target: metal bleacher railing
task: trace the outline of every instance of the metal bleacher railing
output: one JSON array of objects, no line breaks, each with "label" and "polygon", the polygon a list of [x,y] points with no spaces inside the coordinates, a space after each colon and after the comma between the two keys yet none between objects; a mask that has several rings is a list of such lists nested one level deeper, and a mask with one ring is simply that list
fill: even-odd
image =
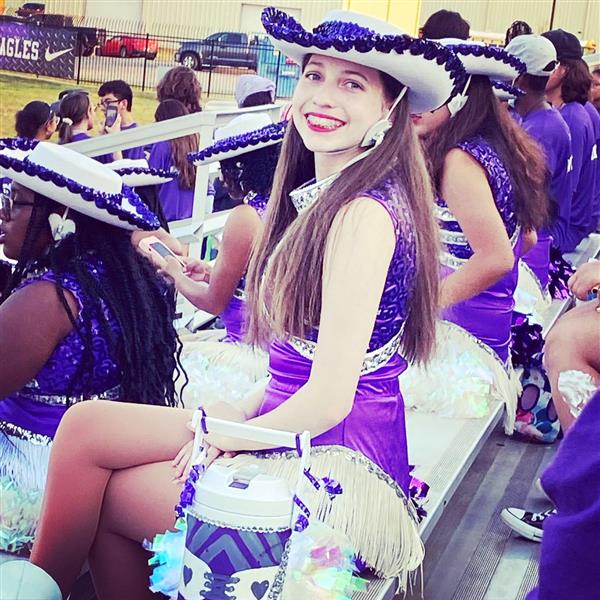
[{"label": "metal bleacher railing", "polygon": [[[200,134],[200,149],[211,144],[215,128],[223,126],[236,116],[244,113],[267,112],[275,123],[279,120],[280,105],[270,105],[240,109],[225,108],[214,111],[205,111],[131,129],[110,135],[98,136],[91,139],[69,144],[70,148],[83,154],[92,157],[140,146],[147,146],[156,142],[173,139],[196,133]],[[212,213],[212,205],[207,194],[210,172],[209,166],[199,166],[197,170],[192,217],[187,219],[171,222],[170,227],[171,233],[181,242],[189,245],[189,256],[199,257],[203,238],[209,234],[217,234],[223,229],[228,212]],[[180,295],[178,299],[178,311],[181,315],[176,324],[179,329],[188,326],[198,312],[196,323],[208,321],[213,316],[198,310]]]}]

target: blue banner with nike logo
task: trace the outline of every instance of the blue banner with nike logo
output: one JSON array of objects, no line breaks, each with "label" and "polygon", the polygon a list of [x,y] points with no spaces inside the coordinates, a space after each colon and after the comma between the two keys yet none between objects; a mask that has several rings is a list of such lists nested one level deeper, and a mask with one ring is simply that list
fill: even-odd
[{"label": "blue banner with nike logo", "polygon": [[44,75],[68,79],[74,78],[77,49],[77,32],[58,28],[40,27],[24,23],[5,21],[0,21],[0,69]]}]

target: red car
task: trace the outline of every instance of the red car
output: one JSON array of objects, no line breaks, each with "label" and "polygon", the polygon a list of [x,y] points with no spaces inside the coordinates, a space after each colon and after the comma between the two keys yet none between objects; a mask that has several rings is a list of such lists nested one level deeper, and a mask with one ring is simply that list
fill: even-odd
[{"label": "red car", "polygon": [[96,56],[111,56],[124,58],[131,57],[145,57],[150,60],[155,60],[158,50],[158,43],[156,39],[148,38],[144,36],[116,36],[106,40],[104,43],[97,47],[96,52]]}]

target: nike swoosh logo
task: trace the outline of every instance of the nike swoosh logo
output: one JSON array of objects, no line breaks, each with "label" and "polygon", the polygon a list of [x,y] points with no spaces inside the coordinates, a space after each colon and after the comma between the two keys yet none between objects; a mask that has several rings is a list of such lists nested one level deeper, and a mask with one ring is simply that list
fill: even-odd
[{"label": "nike swoosh logo", "polygon": [[63,55],[73,50],[71,49],[73,48],[68,48],[53,52],[49,51],[46,47],[45,54],[45,58],[46,62],[50,62]]}]

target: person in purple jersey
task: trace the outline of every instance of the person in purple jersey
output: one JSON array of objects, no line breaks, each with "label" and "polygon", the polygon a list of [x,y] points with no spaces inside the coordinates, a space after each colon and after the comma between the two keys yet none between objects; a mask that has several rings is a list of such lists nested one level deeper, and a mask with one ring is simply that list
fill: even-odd
[{"label": "person in purple jersey", "polygon": [[600,161],[598,158],[598,154],[600,147],[600,115],[592,103],[589,100],[584,106],[593,125],[595,134],[595,145],[592,151],[592,157],[591,159],[595,166],[594,201],[591,223],[590,224],[589,233],[595,232],[600,225]]},{"label": "person in purple jersey", "polygon": [[536,276],[543,291],[547,290],[549,274],[550,248],[552,240],[560,249],[564,244],[570,220],[571,203],[573,194],[571,174],[572,159],[570,130],[560,113],[545,100],[545,89],[550,75],[557,65],[556,51],[552,43],[544,37],[535,35],[521,35],[514,38],[505,49],[520,59],[526,64],[526,73],[519,76],[515,84],[526,93],[515,100],[514,106],[521,119],[521,126],[543,147],[549,178],[549,197],[552,204],[552,218],[548,226],[537,231],[537,244],[522,258]]},{"label": "person in purple jersey", "polygon": [[600,390],[590,400],[563,442],[553,462],[542,475],[542,483],[547,494],[555,503],[557,511],[544,525],[544,538],[542,544],[539,571],[539,585],[526,596],[526,600],[553,600],[557,599],[590,600],[597,597],[600,571],[600,453],[597,448],[600,437]]},{"label": "person in purple jersey", "polygon": [[[196,168],[187,159],[188,153],[198,150],[199,140],[199,134],[191,134],[175,139],[156,142],[152,147],[148,161],[150,167],[168,171],[175,168],[179,174],[176,178],[160,186],[159,193],[159,198],[165,217],[169,222],[188,218],[192,216],[196,176]],[[173,99],[168,99],[161,102],[156,109],[155,118],[157,122],[190,114],[181,101]]]},{"label": "person in purple jersey", "polygon": [[[61,99],[58,110],[58,114],[60,121],[58,130],[59,136],[59,144],[67,144],[84,140],[92,139],[88,132],[94,128],[94,110],[88,93],[83,91],[75,91],[67,94]],[[93,158],[99,162],[105,164],[121,158],[120,153],[115,153],[111,155],[101,155]],[[120,117],[117,117],[114,127],[116,128]]]},{"label": "person in purple jersey", "polygon": [[573,160],[573,183],[574,189],[569,226],[561,250],[565,252],[573,251],[590,231],[595,202],[596,157],[594,126],[584,106],[588,100],[591,83],[588,67],[582,59],[582,50],[580,42],[573,34],[558,29],[541,34],[554,44],[560,64],[549,78],[546,90],[546,97],[561,113],[571,132]]},{"label": "person in purple jersey", "polygon": [[[112,80],[102,84],[98,90],[99,101],[98,106],[104,115],[106,115],[106,109],[110,106],[115,106],[118,111],[120,127],[102,128],[102,133],[114,133],[120,131],[125,131],[138,127],[132,115],[133,99],[133,93],[131,88],[125,81],[119,80]],[[140,159],[145,158],[143,146],[121,150],[122,159]]]},{"label": "person in purple jersey", "polygon": [[[276,48],[303,66],[293,101],[293,118],[286,131],[261,241],[257,248],[248,274],[250,340],[269,344],[271,380],[237,407],[219,405],[206,413],[258,426],[312,433],[311,474],[335,478],[344,490],[331,511],[328,497],[306,492],[310,512],[348,536],[361,561],[383,577],[399,577],[400,586],[406,586],[407,573],[418,568],[424,555],[414,511],[408,500],[409,472],[403,402],[398,377],[409,361],[426,361],[433,347],[438,285],[438,248],[432,211],[433,199],[423,157],[410,120],[410,113],[435,110],[450,98],[465,74],[459,60],[448,50],[430,41],[413,39],[388,23],[348,11],[331,11],[316,30],[307,31],[290,16],[274,8],[266,8],[261,19]],[[148,598],[148,557],[139,542],[171,526],[179,487],[171,484],[173,458],[192,441],[188,411],[98,402],[75,406],[61,428],[54,450],[40,533],[32,554],[31,570],[49,572],[67,597],[88,555],[99,597]],[[209,460],[226,452],[240,452],[229,464],[258,461],[261,468],[295,479],[300,459],[295,451],[286,452],[230,438],[207,435]],[[222,595],[223,586],[234,595],[239,579],[229,577],[208,582],[205,597]],[[77,481],[82,494],[67,493],[66,478]],[[69,431],[80,432],[77,452]]]},{"label": "person in purple jersey", "polygon": [[[491,81],[512,81],[526,69],[524,63],[499,47],[485,53],[483,44],[442,39],[443,44],[456,52],[470,77],[461,94],[436,112],[413,116],[417,133],[422,137],[437,195],[435,207],[441,241],[442,319],[438,327],[438,352],[427,370],[414,365],[401,377],[408,403],[417,410],[435,412],[448,416],[481,417],[487,415],[491,402],[500,401],[507,404],[506,432],[512,434],[519,384],[510,361],[511,328],[519,259],[535,242],[535,231],[545,223],[548,212],[545,184],[546,170],[542,152],[509,115],[495,97]],[[456,382],[451,386],[438,384],[441,380]]]}]

